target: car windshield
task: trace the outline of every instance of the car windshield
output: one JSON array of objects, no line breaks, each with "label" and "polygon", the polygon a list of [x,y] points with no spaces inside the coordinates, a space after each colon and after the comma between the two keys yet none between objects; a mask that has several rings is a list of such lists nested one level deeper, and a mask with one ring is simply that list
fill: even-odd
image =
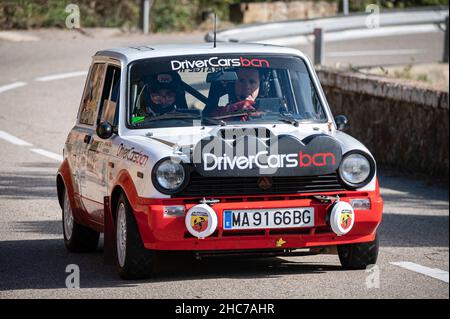
[{"label": "car windshield", "polygon": [[199,123],[210,125],[238,124],[242,122],[257,123],[287,123],[326,122],[327,118],[316,89],[306,66],[303,60],[294,56],[233,54],[234,55],[214,55],[180,56],[146,59],[133,62],[129,68],[129,123],[130,128],[153,128],[191,126]]}]

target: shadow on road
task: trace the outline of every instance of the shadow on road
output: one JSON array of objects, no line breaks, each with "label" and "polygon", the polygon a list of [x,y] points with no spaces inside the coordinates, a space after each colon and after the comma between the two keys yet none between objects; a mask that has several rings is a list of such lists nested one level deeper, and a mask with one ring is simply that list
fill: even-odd
[{"label": "shadow on road", "polygon": [[104,266],[103,261],[103,254],[101,250],[88,254],[75,254],[67,252],[61,239],[49,239],[47,240],[8,241],[0,242],[0,291],[30,289],[46,289],[65,288],[65,281],[68,274],[64,272],[68,264],[77,264],[80,268],[80,287],[85,288],[122,287],[130,287],[143,283],[196,280],[222,278],[240,279],[253,278],[268,278],[296,274],[318,274],[331,271],[338,271],[340,268],[338,258],[335,265],[294,262],[275,257],[263,258],[219,257],[196,260],[193,255],[176,253],[169,256],[165,253],[159,256],[155,277],[144,281],[126,281],[119,279],[114,266]]},{"label": "shadow on road", "polygon": [[45,221],[27,221],[13,222],[10,227],[12,232],[27,233],[33,233],[45,235],[62,235],[62,220],[47,220]]},{"label": "shadow on road", "polygon": [[43,199],[57,199],[56,182],[56,169],[55,172],[35,171],[11,172],[4,172],[0,173],[0,198],[9,199],[34,199],[38,198]]}]

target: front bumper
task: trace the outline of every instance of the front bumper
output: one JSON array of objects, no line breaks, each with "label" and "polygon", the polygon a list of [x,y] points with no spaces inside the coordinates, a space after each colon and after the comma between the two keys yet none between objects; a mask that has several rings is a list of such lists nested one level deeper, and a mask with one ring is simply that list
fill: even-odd
[{"label": "front bumper", "polygon": [[[217,215],[218,221],[217,230],[209,237],[202,239],[195,238],[186,229],[184,217],[170,217],[164,215],[164,206],[179,205],[184,205],[187,212],[192,206],[199,203],[200,199],[189,198],[165,199],[160,200],[139,198],[133,207],[135,215],[144,245],[147,249],[158,250],[187,250],[191,251],[271,249],[293,249],[354,243],[369,242],[375,240],[375,232],[382,219],[383,201],[378,192],[350,192],[277,196],[231,197],[217,198],[220,202],[212,206]],[[277,229],[245,230],[223,230],[223,211],[237,209],[267,209],[274,208],[307,207],[315,207],[315,227],[303,228]],[[332,197],[339,195],[341,201],[348,201],[352,199],[369,198],[371,203],[370,210],[355,210],[355,219],[354,226],[348,234],[338,237],[327,223],[327,216],[331,203],[321,201],[313,196],[324,195]]]}]

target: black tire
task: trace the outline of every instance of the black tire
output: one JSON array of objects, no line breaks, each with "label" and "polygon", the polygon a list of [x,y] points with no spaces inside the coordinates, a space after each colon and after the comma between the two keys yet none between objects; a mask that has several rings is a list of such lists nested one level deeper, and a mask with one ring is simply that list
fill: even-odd
[{"label": "black tire", "polygon": [[338,253],[341,264],[344,269],[366,269],[368,265],[375,264],[377,260],[379,248],[379,244],[378,235],[376,235],[375,240],[371,242],[354,244],[342,245],[337,246]]},{"label": "black tire", "polygon": [[[118,272],[121,278],[129,280],[136,279],[144,279],[149,277],[152,275],[153,271],[155,255],[153,251],[146,249],[143,244],[132,209],[125,195],[121,194],[119,198],[116,210],[116,239]],[[120,240],[119,242],[120,222],[120,210],[122,204],[125,208],[126,232],[126,240],[124,245],[125,249],[125,256],[121,258],[119,250]]]},{"label": "black tire", "polygon": [[[64,190],[64,195],[62,211],[62,223],[63,229],[64,243],[67,249],[71,252],[79,253],[86,252],[92,252],[96,250],[98,246],[99,239],[100,233],[93,230],[85,226],[80,224],[73,220],[72,208],[68,199],[67,189]],[[68,212],[66,210],[70,208],[70,213],[72,216],[72,222],[71,226],[67,226],[65,222],[65,217]],[[67,229],[67,227],[71,227],[71,231]]]}]

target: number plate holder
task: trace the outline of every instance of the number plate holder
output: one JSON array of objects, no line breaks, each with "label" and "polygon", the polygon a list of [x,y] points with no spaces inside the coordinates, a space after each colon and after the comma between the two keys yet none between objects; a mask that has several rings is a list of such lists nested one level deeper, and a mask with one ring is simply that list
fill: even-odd
[{"label": "number plate holder", "polygon": [[284,228],[314,227],[314,207],[300,207],[296,208],[263,209],[249,210],[223,210],[223,230],[248,229],[261,229]]}]

